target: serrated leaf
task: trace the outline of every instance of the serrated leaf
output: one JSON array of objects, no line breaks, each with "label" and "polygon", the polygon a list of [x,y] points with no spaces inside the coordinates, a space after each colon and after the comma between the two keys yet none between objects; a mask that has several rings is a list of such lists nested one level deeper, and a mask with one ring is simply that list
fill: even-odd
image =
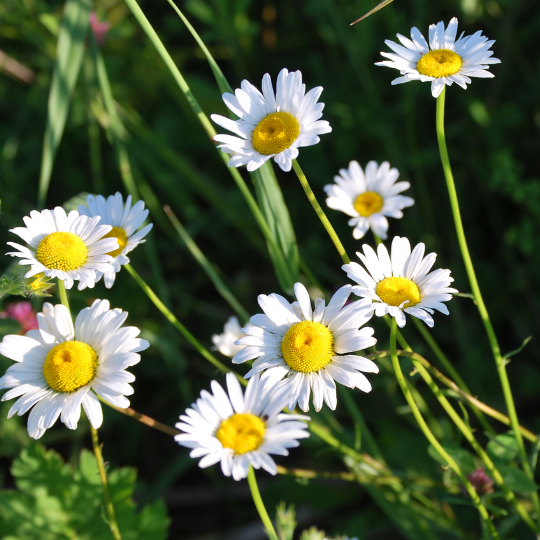
[{"label": "serrated leaf", "polygon": [[489,441],[486,449],[488,454],[491,457],[506,461],[510,461],[515,458],[519,451],[519,448],[513,432],[506,432],[508,433],[501,434],[494,437]]}]

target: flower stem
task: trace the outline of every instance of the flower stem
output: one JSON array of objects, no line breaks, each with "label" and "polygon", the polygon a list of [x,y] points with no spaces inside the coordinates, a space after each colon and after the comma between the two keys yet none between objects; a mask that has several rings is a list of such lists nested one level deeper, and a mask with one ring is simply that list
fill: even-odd
[{"label": "flower stem", "polygon": [[464,486],[480,514],[482,520],[493,539],[499,539],[499,536],[490,518],[486,508],[472,485],[453,458],[449,455],[432,433],[421,414],[413,398],[400,366],[396,348],[397,322],[394,317],[392,321],[390,337],[390,346],[392,363],[398,383],[404,395],[419,426],[427,439],[430,443],[447,463],[450,468],[455,472]]},{"label": "flower stem", "polygon": [[[130,264],[126,264],[125,267],[137,283],[166,318],[184,337],[202,356],[218,369],[224,373],[233,372],[231,369],[221,362],[204,347],[174,315],[159,298],[156,294],[146,283]],[[239,374],[234,373],[242,384],[247,385],[247,382]]]},{"label": "flower stem", "polygon": [[504,493],[506,500],[514,506],[517,512],[523,520],[533,531],[537,532],[537,527],[524,507],[517,499],[514,493],[507,487],[501,474],[491,459],[478,442],[474,436],[470,428],[457,413],[448,400],[441,391],[421,362],[413,358],[413,364],[448,415],[474,449],[495,481],[500,487]]},{"label": "flower stem", "polygon": [[294,171],[297,175],[309,201],[317,214],[317,215],[328,233],[343,261],[346,264],[350,263],[350,259],[347,254],[338,236],[318,202],[310,186],[306,177],[296,159],[292,161]]},{"label": "flower stem", "polygon": [[278,538],[270,518],[267,512],[261,497],[257,483],[254,471],[250,464],[247,478],[253,500],[270,540],[278,540]]},{"label": "flower stem", "polygon": [[[506,364],[501,354],[498,342],[482,296],[468,248],[460,212],[457,194],[450,163],[445,137],[444,124],[445,87],[437,99],[436,114],[436,130],[442,164],[449,194],[452,212],[454,220],[459,244],[473,295],[481,318],[484,325],[493,354],[512,428],[519,450],[523,470],[530,479],[534,481],[534,476],[530,466],[519,426],[519,421],[506,369]],[[540,501],[536,492],[532,496],[539,524],[540,526]]]},{"label": "flower stem", "polygon": [[106,510],[108,518],[108,524],[115,540],[121,540],[121,535],[116,521],[113,504],[110,495],[107,479],[101,448],[99,443],[97,430],[94,427],[90,426],[93,446],[103,490]]},{"label": "flower stem", "polygon": [[68,312],[70,312],[70,308],[66,289],[63,280],[57,278],[57,285],[58,291],[60,298],[61,303],[68,309]]}]

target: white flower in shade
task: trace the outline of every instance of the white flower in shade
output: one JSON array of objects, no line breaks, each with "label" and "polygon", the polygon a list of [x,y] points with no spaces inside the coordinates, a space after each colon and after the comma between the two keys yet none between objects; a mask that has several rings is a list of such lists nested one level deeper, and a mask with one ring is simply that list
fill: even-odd
[{"label": "white flower in shade", "polygon": [[211,116],[213,121],[238,136],[222,134],[214,136],[214,140],[221,143],[219,147],[224,153],[233,154],[228,166],[235,167],[247,165],[247,171],[254,171],[271,158],[285,171],[291,171],[292,162],[298,155],[298,148],[317,144],[320,140],[318,135],[331,132],[329,122],[320,120],[325,104],[317,102],[322,92],[322,87],[313,88],[306,94],[300,71],[289,73],[287,69],[282,69],[278,76],[276,95],[274,92],[269,74],[265,74],[262,81],[262,93],[254,86],[246,80],[242,81],[241,88],[235,90],[235,95],[224,93],[222,97],[228,108],[241,119],[236,121],[215,114]]},{"label": "white flower in shade", "polygon": [[276,464],[269,454],[288,455],[288,449],[299,445],[298,439],[309,437],[306,421],[311,418],[305,416],[281,413],[288,399],[287,391],[280,390],[255,376],[249,382],[244,396],[239,382],[234,374],[228,373],[226,377],[228,391],[228,395],[216,381],[211,382],[212,394],[203,390],[200,397],[180,418],[181,422],[177,423],[176,427],[185,433],[174,436],[175,440],[181,445],[192,449],[190,456],[194,458],[202,457],[199,465],[202,469],[220,461],[223,475],[232,476],[236,481],[246,478],[250,465],[257,469],[262,468],[274,476],[277,472]]},{"label": "white flower in shade", "polygon": [[386,216],[399,219],[403,216],[402,209],[414,205],[414,199],[398,194],[410,187],[409,182],[396,182],[399,176],[399,171],[395,168],[390,168],[389,162],[383,162],[379,167],[376,161],[370,161],[367,165],[364,173],[357,161],[351,161],[348,169],[340,169],[340,175],[334,177],[335,184],[327,184],[324,188],[328,196],[326,200],[328,207],[345,213],[351,217],[348,224],[353,227],[353,237],[360,240],[370,228],[378,236],[383,239],[387,238],[388,223]]},{"label": "white flower in shade", "polygon": [[303,411],[309,411],[309,394],[313,391],[313,404],[316,411],[320,410],[324,401],[333,410],[337,404],[335,381],[351,388],[357,387],[366,392],[371,391],[371,384],[361,372],[378,373],[378,367],[369,359],[350,354],[374,345],[373,329],[368,327],[361,328],[372,316],[371,302],[365,300],[354,302],[344,308],[353,287],[347,285],[339,289],[326,307],[324,299],[316,299],[314,312],[308,292],[302,284],[296,283],[294,289],[298,301],[291,304],[282,296],[275,294],[258,296],[258,301],[265,314],[257,314],[250,318],[253,326],[242,329],[246,335],[236,342],[245,346],[231,361],[236,364],[255,359],[245,379],[264,371],[264,377],[275,381],[283,379],[281,384],[290,389],[289,410],[293,410],[297,403]]},{"label": "white flower in shade", "polygon": [[23,258],[18,264],[31,266],[25,277],[31,277],[41,273],[50,278],[56,277],[63,280],[66,288],[70,289],[76,279],[80,282],[77,288],[94,287],[96,280],[96,272],[111,272],[113,259],[108,253],[118,248],[117,238],[102,238],[113,229],[110,225],[99,225],[99,217],[90,218],[86,216],[80,216],[77,211],[71,211],[68,215],[60,206],[52,210],[32,211],[29,217],[23,217],[26,227],[19,227],[9,230],[24,240],[30,247],[26,247],[12,242],[7,243],[20,251],[7,253],[9,255]]},{"label": "white flower in shade", "polygon": [[397,36],[402,45],[389,40],[384,41],[395,53],[380,52],[383,56],[389,60],[376,63],[376,65],[391,67],[400,70],[402,76],[392,81],[392,85],[418,80],[423,82],[431,81],[431,88],[433,97],[438,97],[442,91],[445,84],[449,86],[455,83],[465,89],[471,81],[470,77],[489,78],[495,77],[492,73],[488,71],[490,64],[500,63],[499,59],[492,57],[493,51],[489,50],[494,41],[490,41],[479,31],[469,36],[461,35],[456,42],[458,20],[454,16],[445,30],[443,21],[429,27],[429,46],[424,37],[415,26],[411,31],[411,40],[399,34]]},{"label": "white flower in shade", "polygon": [[215,334],[212,336],[213,348],[225,356],[233,358],[232,357],[244,347],[236,344],[234,342],[244,335],[241,330],[241,327],[237,317],[231,316],[224,325],[224,332],[221,334]]},{"label": "white flower in shade", "polygon": [[388,314],[396,318],[399,328],[406,324],[405,312],[422,320],[429,326],[433,328],[434,322],[431,316],[435,309],[447,315],[449,311],[444,302],[451,300],[451,293],[457,293],[457,289],[449,288],[450,283],[454,281],[450,276],[450,270],[439,269],[429,273],[436,259],[436,253],[431,253],[424,257],[425,247],[424,243],[419,243],[412,252],[408,238],[394,237],[392,244],[390,257],[384,244],[379,244],[377,253],[367,244],[362,245],[364,253],[356,253],[367,269],[355,262],[343,265],[343,269],[352,280],[360,285],[353,287],[353,292],[357,295],[373,301],[373,308],[376,315],[380,317]]},{"label": "white flower in shade", "polygon": [[146,242],[144,238],[152,228],[152,223],[137,231],[147,217],[149,212],[143,201],[139,201],[131,208],[131,194],[127,198],[124,206],[122,194],[118,192],[106,199],[100,195],[96,197],[88,194],[86,205],[79,205],[78,209],[81,215],[92,217],[99,216],[101,219],[100,223],[112,226],[111,230],[103,238],[115,238],[118,242],[118,248],[108,253],[114,259],[112,263],[113,270],[105,272],[98,271],[96,282],[104,276],[105,287],[110,288],[114,285],[116,273],[120,271],[122,266],[130,262],[127,254],[140,244]]},{"label": "white flower in shade", "polygon": [[60,418],[69,429],[76,429],[80,417],[82,405],[91,424],[96,429],[101,426],[103,418],[102,410],[96,394],[111,404],[121,408],[129,407],[129,400],[124,396],[133,394],[133,388],[128,384],[136,378],[125,369],[138,363],[140,359],[138,352],[147,349],[149,344],[146,340],[136,338],[140,331],[134,327],[121,327],[128,315],[119,309],[111,309],[108,300],[95,300],[91,307],[80,310],[74,325],[66,306],[44,303],[43,312],[37,315],[39,329],[29,331],[25,336],[7,335],[0,344],[0,353],[18,363],[11,366],[0,380],[0,389],[11,389],[2,396],[2,401],[19,397],[8,413],[8,418],[16,413],[20,416],[31,409],[28,420],[28,434],[36,440]]}]

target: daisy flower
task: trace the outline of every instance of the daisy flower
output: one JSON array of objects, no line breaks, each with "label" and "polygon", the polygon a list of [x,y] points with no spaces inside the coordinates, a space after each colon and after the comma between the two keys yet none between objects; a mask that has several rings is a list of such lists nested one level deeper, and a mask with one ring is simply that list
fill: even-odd
[{"label": "daisy flower", "polygon": [[300,71],[289,73],[287,69],[282,69],[278,76],[276,95],[274,92],[269,74],[265,74],[262,81],[262,93],[254,86],[246,80],[242,81],[241,88],[235,90],[235,95],[224,93],[222,97],[227,107],[241,119],[236,121],[215,114],[210,117],[215,123],[238,136],[233,136],[224,134],[216,135],[213,140],[222,143],[218,146],[224,153],[233,154],[228,165],[232,167],[247,165],[247,171],[254,171],[264,164],[268,159],[273,158],[283,171],[291,171],[292,162],[298,155],[298,148],[317,144],[320,140],[318,135],[331,132],[329,122],[320,120],[325,104],[317,102],[322,92],[322,87],[313,88],[306,94]]},{"label": "daisy flower", "polygon": [[351,161],[348,169],[340,169],[340,175],[334,177],[335,184],[326,185],[324,189],[328,196],[326,202],[328,207],[345,213],[351,217],[348,224],[353,227],[353,237],[358,240],[365,235],[369,228],[373,229],[373,233],[383,239],[387,238],[388,223],[386,216],[399,219],[403,217],[401,210],[414,204],[414,199],[398,194],[410,187],[409,182],[396,182],[400,172],[395,168],[390,168],[389,162],[383,162],[379,167],[376,161],[370,161],[367,165],[364,173],[357,161]]},{"label": "daisy flower", "polygon": [[74,325],[66,306],[45,303],[42,312],[37,315],[39,329],[27,332],[26,336],[6,335],[0,345],[0,353],[15,362],[0,379],[0,389],[11,389],[2,397],[2,401],[19,397],[8,413],[8,419],[16,413],[20,416],[31,409],[28,420],[28,434],[36,440],[59,419],[70,429],[76,429],[80,417],[82,405],[91,424],[96,429],[101,426],[103,418],[102,410],[96,394],[117,407],[124,408],[129,407],[129,400],[124,396],[133,394],[133,388],[128,384],[136,378],[125,369],[140,362],[139,352],[149,347],[147,340],[136,338],[140,331],[134,327],[120,328],[129,314],[118,309],[111,310],[108,300],[95,300],[91,307],[80,310]]},{"label": "daisy flower", "polygon": [[247,477],[250,464],[256,469],[263,468],[274,476],[277,472],[276,464],[269,454],[288,455],[288,448],[300,446],[297,439],[309,437],[306,421],[311,418],[305,416],[282,413],[288,397],[285,391],[278,391],[274,385],[269,385],[257,375],[250,380],[244,395],[235,374],[228,373],[226,377],[228,395],[216,381],[211,382],[212,394],[203,390],[200,397],[180,418],[181,422],[177,423],[176,427],[185,433],[174,436],[175,440],[181,445],[192,449],[190,456],[194,458],[202,457],[199,466],[203,469],[220,461],[223,475],[232,477],[237,481]]},{"label": "daisy flower", "polygon": [[376,339],[372,337],[374,330],[368,327],[358,329],[372,317],[371,301],[367,300],[358,301],[345,306],[353,286],[345,285],[336,292],[326,307],[324,299],[316,299],[314,312],[308,292],[301,283],[295,283],[294,290],[298,301],[291,304],[279,294],[259,295],[258,301],[265,314],[257,314],[250,318],[253,326],[241,329],[247,335],[236,342],[246,346],[232,358],[232,362],[237,364],[256,359],[245,379],[264,371],[264,377],[273,380],[282,380],[281,385],[290,389],[289,410],[293,410],[297,403],[303,411],[309,411],[309,393],[313,392],[313,404],[316,411],[320,410],[324,401],[333,411],[337,404],[335,381],[351,388],[357,387],[365,392],[371,391],[371,384],[361,372],[378,373],[378,367],[370,360],[350,353],[375,345]]},{"label": "daisy flower", "polygon": [[393,80],[392,85],[418,80],[423,82],[431,81],[431,88],[433,97],[438,97],[442,91],[445,84],[449,86],[455,83],[465,89],[471,81],[470,77],[491,78],[495,76],[488,71],[489,65],[500,63],[500,59],[492,58],[493,51],[489,50],[494,41],[490,40],[479,31],[469,37],[461,35],[456,42],[458,20],[454,16],[445,30],[443,21],[429,27],[429,46],[424,37],[416,27],[412,28],[411,33],[412,41],[398,33],[397,36],[402,45],[389,40],[384,41],[395,53],[380,52],[383,56],[389,60],[376,63],[375,65],[391,67],[400,70],[402,76]]},{"label": "daisy flower", "polygon": [[114,283],[116,273],[120,271],[122,266],[130,262],[127,254],[140,244],[145,242],[144,238],[152,228],[152,224],[145,225],[140,231],[136,232],[147,217],[149,212],[143,201],[139,201],[131,208],[131,194],[127,198],[124,206],[122,194],[118,193],[105,199],[101,194],[96,197],[88,194],[86,205],[79,205],[78,209],[81,215],[92,217],[99,216],[101,219],[100,223],[112,226],[111,230],[103,238],[115,238],[119,244],[117,248],[108,253],[114,259],[112,263],[113,269],[106,272],[97,271],[96,283],[103,275],[106,288],[111,288]]},{"label": "daisy flower", "polygon": [[235,341],[242,337],[241,327],[237,317],[231,316],[224,325],[224,332],[221,334],[216,334],[212,335],[212,341],[214,345],[213,349],[228,357],[232,357],[243,348],[243,346],[235,344]]},{"label": "daisy flower", "polygon": [[384,244],[379,244],[377,253],[367,244],[362,245],[364,253],[356,252],[366,269],[354,261],[342,266],[348,277],[357,283],[353,288],[354,294],[373,301],[373,308],[376,315],[380,317],[388,314],[397,319],[398,327],[403,327],[406,322],[405,313],[421,319],[430,327],[434,326],[432,315],[435,309],[447,315],[450,313],[444,303],[452,298],[451,293],[457,293],[457,289],[449,288],[450,283],[454,281],[450,276],[450,270],[442,269],[429,272],[436,260],[436,253],[431,253],[424,257],[425,247],[424,243],[419,243],[412,252],[408,238],[394,237],[392,244],[390,257]]},{"label": "daisy flower", "polygon": [[63,280],[66,288],[70,290],[75,280],[79,281],[78,290],[88,287],[93,288],[96,281],[96,272],[111,272],[113,257],[107,254],[119,248],[116,238],[103,238],[113,228],[109,225],[98,225],[100,217],[80,216],[78,211],[71,211],[68,215],[60,206],[52,210],[32,211],[29,217],[23,217],[26,227],[19,227],[9,230],[24,240],[30,247],[26,247],[9,241],[9,245],[20,251],[6,253],[15,257],[21,257],[20,265],[31,265],[30,269],[24,276],[28,278],[42,273],[49,278],[57,278]]}]

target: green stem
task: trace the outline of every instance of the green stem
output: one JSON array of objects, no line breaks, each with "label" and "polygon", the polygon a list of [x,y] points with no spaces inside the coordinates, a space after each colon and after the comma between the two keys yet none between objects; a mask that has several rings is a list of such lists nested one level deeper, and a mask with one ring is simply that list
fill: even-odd
[{"label": "green stem", "polygon": [[250,464],[247,478],[253,500],[270,540],[278,540],[278,538],[273,525],[262,500],[257,483],[254,471]]},{"label": "green stem", "polygon": [[391,356],[396,378],[418,424],[427,439],[430,443],[447,463],[450,468],[455,472],[464,486],[479,512],[484,524],[494,540],[500,538],[490,518],[486,508],[479,497],[476,491],[453,458],[448,454],[430,430],[419,410],[413,398],[400,366],[396,348],[397,321],[394,317],[391,327],[390,344]]},{"label": "green stem", "polygon": [[446,398],[432,378],[421,362],[413,358],[413,364],[451,419],[471,445],[485,465],[487,469],[491,474],[495,481],[500,487],[504,493],[506,500],[513,505],[520,516],[523,520],[533,531],[537,532],[537,527],[523,506],[517,499],[514,493],[507,487],[501,474],[494,464],[491,459],[478,442],[474,436],[469,426],[465,423]]},{"label": "green stem", "polygon": [[[184,337],[202,356],[223,373],[234,372],[228,367],[216,358],[203,346],[200,343],[174,315],[165,305],[134,269],[129,263],[124,266],[130,274],[145,293],[166,318]],[[234,373],[242,384],[246,385],[248,383],[239,374]]]},{"label": "green stem", "polygon": [[296,159],[292,161],[294,171],[295,171],[306,194],[308,199],[335,246],[344,263],[346,264],[350,263],[350,259],[347,254],[337,234],[328,219],[318,202],[309,184],[307,179]]},{"label": "green stem", "polygon": [[106,510],[108,518],[108,524],[115,540],[121,540],[121,535],[116,521],[114,507],[110,495],[106,473],[100,446],[99,443],[97,430],[91,426],[91,432],[93,447],[98,467],[100,478],[102,484]]},{"label": "green stem", "polygon": [[175,229],[197,262],[198,262],[214,285],[219,294],[224,298],[243,321],[249,321],[250,317],[248,313],[239,302],[214,269],[212,265],[188,233],[168,204],[162,207]]},{"label": "green stem", "polygon": [[[519,421],[506,369],[506,365],[500,351],[499,345],[482,296],[468,248],[460,212],[458,198],[451,167],[445,138],[444,123],[445,87],[437,99],[436,114],[436,130],[442,164],[449,194],[452,212],[454,220],[459,244],[473,295],[481,318],[485,328],[494,358],[511,424],[518,446],[523,469],[529,478],[534,481],[534,476],[529,463],[521,432],[519,428]],[[532,497],[536,512],[539,525],[540,525],[540,500],[535,492]]]},{"label": "green stem", "polygon": [[64,281],[59,278],[57,278],[57,287],[60,298],[61,303],[68,309],[68,312],[70,312],[70,308],[66,289],[64,283]]},{"label": "green stem", "polygon": [[[452,364],[441,349],[424,324],[415,317],[412,317],[414,324],[428,345],[455,382],[462,390],[468,394],[471,394],[471,392],[466,384]],[[494,435],[495,431],[482,412],[478,408],[473,408],[473,412],[485,430]]]}]

